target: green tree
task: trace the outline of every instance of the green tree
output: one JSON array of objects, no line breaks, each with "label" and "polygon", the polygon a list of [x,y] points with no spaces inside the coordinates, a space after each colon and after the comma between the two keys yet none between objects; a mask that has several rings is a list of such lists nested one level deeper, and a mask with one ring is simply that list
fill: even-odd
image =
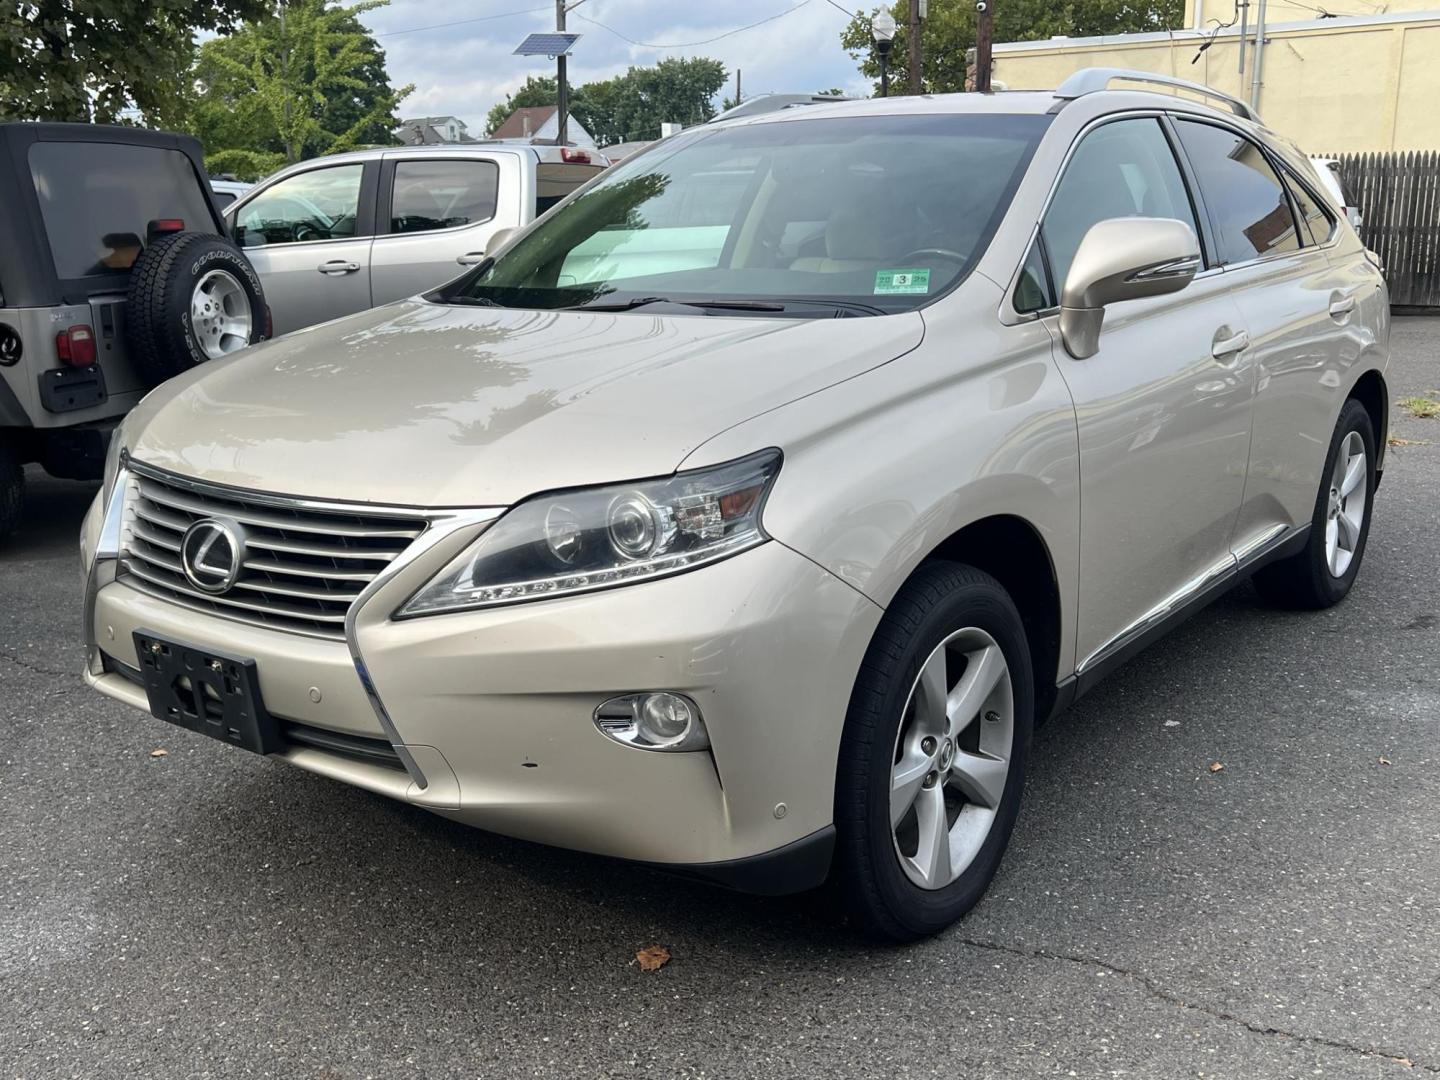
[{"label": "green tree", "polygon": [[[714,97],[726,83],[727,75],[722,62],[706,58],[664,59],[653,67],[629,68],[624,74],[571,88],[570,112],[602,146],[624,141],[659,138],[661,122],[701,123],[715,115]],[[530,76],[521,88],[491,109],[486,120],[486,133],[493,133],[516,108],[546,106],[556,104],[556,83],[553,77]]]},{"label": "green tree", "polygon": [[[1157,31],[1179,26],[1183,20],[1184,0],[1075,0],[1059,5],[1039,0],[1001,0],[993,5],[994,40],[998,42],[1046,39],[1054,35],[1081,36]],[[925,93],[957,92],[966,88],[966,51],[976,43],[976,14],[973,0],[930,0],[928,17],[923,26],[922,86]],[[878,81],[879,63],[873,49],[870,22],[880,7],[858,12],[841,33],[841,42],[863,74]],[[907,0],[898,0],[889,7],[899,27],[889,58],[891,94],[904,93],[908,77]]]},{"label": "green tree", "polygon": [[193,35],[198,31],[230,31],[241,19],[262,15],[266,0],[19,0],[0,5],[0,120],[24,119],[85,122],[116,122],[137,115],[142,122],[158,126],[174,125],[183,115],[185,100],[183,75],[193,56]]},{"label": "green tree", "polygon": [[193,75],[195,90],[189,125],[206,146],[211,167],[244,175],[267,172],[282,164],[371,144],[392,142],[398,104],[414,87],[392,90],[384,64],[384,56],[357,17],[364,12],[384,5],[389,0],[368,0],[346,7],[329,7],[325,0],[288,0],[277,11],[249,23],[231,35],[204,42]]}]

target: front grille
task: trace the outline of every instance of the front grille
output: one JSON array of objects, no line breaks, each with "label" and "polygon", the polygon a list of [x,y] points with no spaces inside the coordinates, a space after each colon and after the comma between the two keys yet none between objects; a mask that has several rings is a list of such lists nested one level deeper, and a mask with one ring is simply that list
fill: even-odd
[{"label": "front grille", "polygon": [[[281,498],[187,484],[183,479],[132,473],[132,494],[125,514],[120,573],[132,587],[191,608],[266,627],[332,639],[343,639],[346,612],[365,587],[423,531],[427,522],[415,516],[348,508],[332,510],[315,504],[293,505]],[[181,541],[188,527],[210,516],[238,521],[245,529],[245,550],[239,577],[226,593],[212,596],[192,586],[181,567]]]}]

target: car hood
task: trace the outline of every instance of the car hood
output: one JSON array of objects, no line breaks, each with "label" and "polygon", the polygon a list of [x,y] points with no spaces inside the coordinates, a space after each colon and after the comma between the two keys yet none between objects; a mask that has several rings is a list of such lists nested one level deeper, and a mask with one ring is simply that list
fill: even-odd
[{"label": "car hood", "polygon": [[200,366],[155,390],[133,413],[126,435],[131,456],[150,465],[221,484],[307,497],[430,507],[508,505],[538,491],[668,474],[699,444],[735,424],[894,359],[919,344],[924,324],[917,312],[884,317],[804,319],[536,311],[444,306],[409,300],[299,332],[251,348],[227,361]]}]

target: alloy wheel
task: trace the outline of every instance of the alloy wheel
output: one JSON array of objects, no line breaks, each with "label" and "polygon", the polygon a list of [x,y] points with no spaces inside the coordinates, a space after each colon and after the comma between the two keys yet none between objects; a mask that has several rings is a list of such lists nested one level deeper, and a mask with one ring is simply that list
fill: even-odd
[{"label": "alloy wheel", "polygon": [[215,269],[205,274],[197,283],[192,294],[191,309],[192,330],[202,350],[208,359],[217,359],[249,345],[253,319],[249,299],[239,281],[228,271]]},{"label": "alloy wheel", "polygon": [[1330,481],[1325,537],[1326,558],[1330,574],[1337,579],[1343,577],[1349,568],[1361,539],[1367,502],[1368,472],[1365,444],[1359,432],[1350,430],[1338,449]]},{"label": "alloy wheel", "polygon": [[974,860],[990,831],[1006,787],[1014,737],[1015,718],[1010,672],[1001,648],[986,631],[971,626],[954,632],[938,645],[922,665],[910,690],[894,747],[890,784],[890,820],[895,850],[907,878],[924,889],[941,889],[953,883]]}]

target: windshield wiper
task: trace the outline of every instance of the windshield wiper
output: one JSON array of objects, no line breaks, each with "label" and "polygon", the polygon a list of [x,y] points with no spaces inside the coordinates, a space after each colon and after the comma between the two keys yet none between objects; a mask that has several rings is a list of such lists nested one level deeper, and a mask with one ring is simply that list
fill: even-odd
[{"label": "windshield wiper", "polygon": [[740,299],[714,298],[699,298],[679,300],[660,296],[648,296],[610,303],[601,302],[576,305],[564,310],[623,311],[653,304],[664,303],[680,306],[704,309],[739,310],[767,312],[782,312],[786,310],[783,303]]},{"label": "windshield wiper", "polygon": [[453,304],[488,307],[503,307],[507,306],[489,298],[478,296],[459,295],[446,298],[443,302]]}]

